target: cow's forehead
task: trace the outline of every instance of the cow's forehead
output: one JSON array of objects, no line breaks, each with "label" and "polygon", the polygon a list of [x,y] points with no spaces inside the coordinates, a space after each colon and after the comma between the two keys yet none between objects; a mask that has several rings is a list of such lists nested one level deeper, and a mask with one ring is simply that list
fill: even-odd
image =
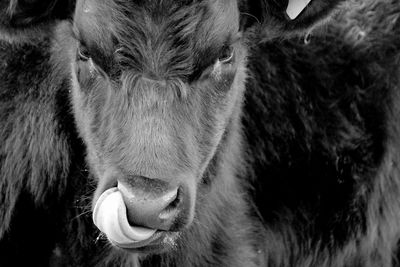
[{"label": "cow's forehead", "polygon": [[238,31],[239,23],[239,16],[236,0],[140,0],[136,1],[128,0],[82,0],[78,2],[75,17],[75,23],[79,31],[83,33],[86,39],[99,45],[105,48],[112,46],[111,40],[116,36],[125,35],[126,38],[130,38],[129,34],[135,35],[141,32],[145,34],[144,38],[149,38],[162,32],[170,34],[176,34],[178,30],[182,34],[200,40],[204,43],[220,42],[230,34]]}]

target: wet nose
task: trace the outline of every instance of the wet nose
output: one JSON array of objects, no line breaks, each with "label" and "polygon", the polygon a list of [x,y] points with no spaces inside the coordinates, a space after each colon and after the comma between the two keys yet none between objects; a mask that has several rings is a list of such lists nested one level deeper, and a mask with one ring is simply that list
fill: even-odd
[{"label": "wet nose", "polygon": [[166,182],[158,179],[152,179],[140,176],[135,176],[118,183],[118,188],[122,195],[127,210],[128,224],[141,226],[149,228],[168,231],[175,230],[179,227],[179,219],[184,212],[182,189],[180,186],[173,186]]}]

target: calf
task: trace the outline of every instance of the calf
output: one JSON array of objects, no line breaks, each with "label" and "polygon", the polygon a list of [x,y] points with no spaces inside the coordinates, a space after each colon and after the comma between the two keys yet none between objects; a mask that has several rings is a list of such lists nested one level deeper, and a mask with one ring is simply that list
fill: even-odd
[{"label": "calf", "polygon": [[[0,102],[0,222],[0,252],[2,265],[75,266],[393,266],[396,261],[400,214],[398,170],[398,99],[400,51],[400,5],[395,0],[339,1],[314,0],[308,4],[295,0],[286,1],[170,0],[159,1],[105,0],[51,1],[0,1]],[[341,3],[331,20],[319,26],[315,24],[324,19]]]}]

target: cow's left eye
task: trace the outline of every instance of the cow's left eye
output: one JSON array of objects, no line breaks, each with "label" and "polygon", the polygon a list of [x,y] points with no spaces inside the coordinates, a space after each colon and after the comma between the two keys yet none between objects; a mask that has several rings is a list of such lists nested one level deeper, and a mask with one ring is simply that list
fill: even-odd
[{"label": "cow's left eye", "polygon": [[80,45],[79,45],[77,53],[77,60],[82,61],[88,61],[90,59],[90,55],[88,50],[86,46]]},{"label": "cow's left eye", "polygon": [[225,46],[222,50],[220,54],[218,59],[221,63],[226,64],[231,63],[234,57],[234,50],[233,46]]}]

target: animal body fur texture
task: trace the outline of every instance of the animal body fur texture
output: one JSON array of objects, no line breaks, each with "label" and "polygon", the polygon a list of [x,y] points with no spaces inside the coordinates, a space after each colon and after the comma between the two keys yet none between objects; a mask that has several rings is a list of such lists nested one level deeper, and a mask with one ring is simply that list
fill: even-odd
[{"label": "animal body fur texture", "polygon": [[[238,79],[245,81],[245,88],[231,112],[231,117],[209,163],[197,192],[196,209],[192,224],[180,233],[171,250],[150,255],[132,254],[111,246],[92,223],[90,206],[98,179],[87,157],[89,141],[82,132],[85,125],[79,123],[71,71],[72,48],[77,46],[73,37],[71,23],[58,13],[70,4],[43,5],[34,10],[34,18],[28,19],[32,12],[29,6],[14,9],[1,0],[0,9],[17,15],[15,24],[1,16],[0,70],[0,266],[285,266],[398,266],[398,243],[400,232],[399,130],[400,42],[400,4],[395,0],[353,0],[344,2],[330,20],[309,30],[306,39],[300,30],[308,29],[317,18],[325,16],[328,1],[317,1],[295,22],[285,22],[279,11],[282,4],[265,1],[255,4],[239,2],[242,13],[241,26],[247,56],[243,55],[243,72]],[[199,78],[177,70],[180,75],[189,75],[189,80]],[[32,28],[22,26],[26,21],[36,26]],[[56,11],[44,13],[42,9]]]}]

